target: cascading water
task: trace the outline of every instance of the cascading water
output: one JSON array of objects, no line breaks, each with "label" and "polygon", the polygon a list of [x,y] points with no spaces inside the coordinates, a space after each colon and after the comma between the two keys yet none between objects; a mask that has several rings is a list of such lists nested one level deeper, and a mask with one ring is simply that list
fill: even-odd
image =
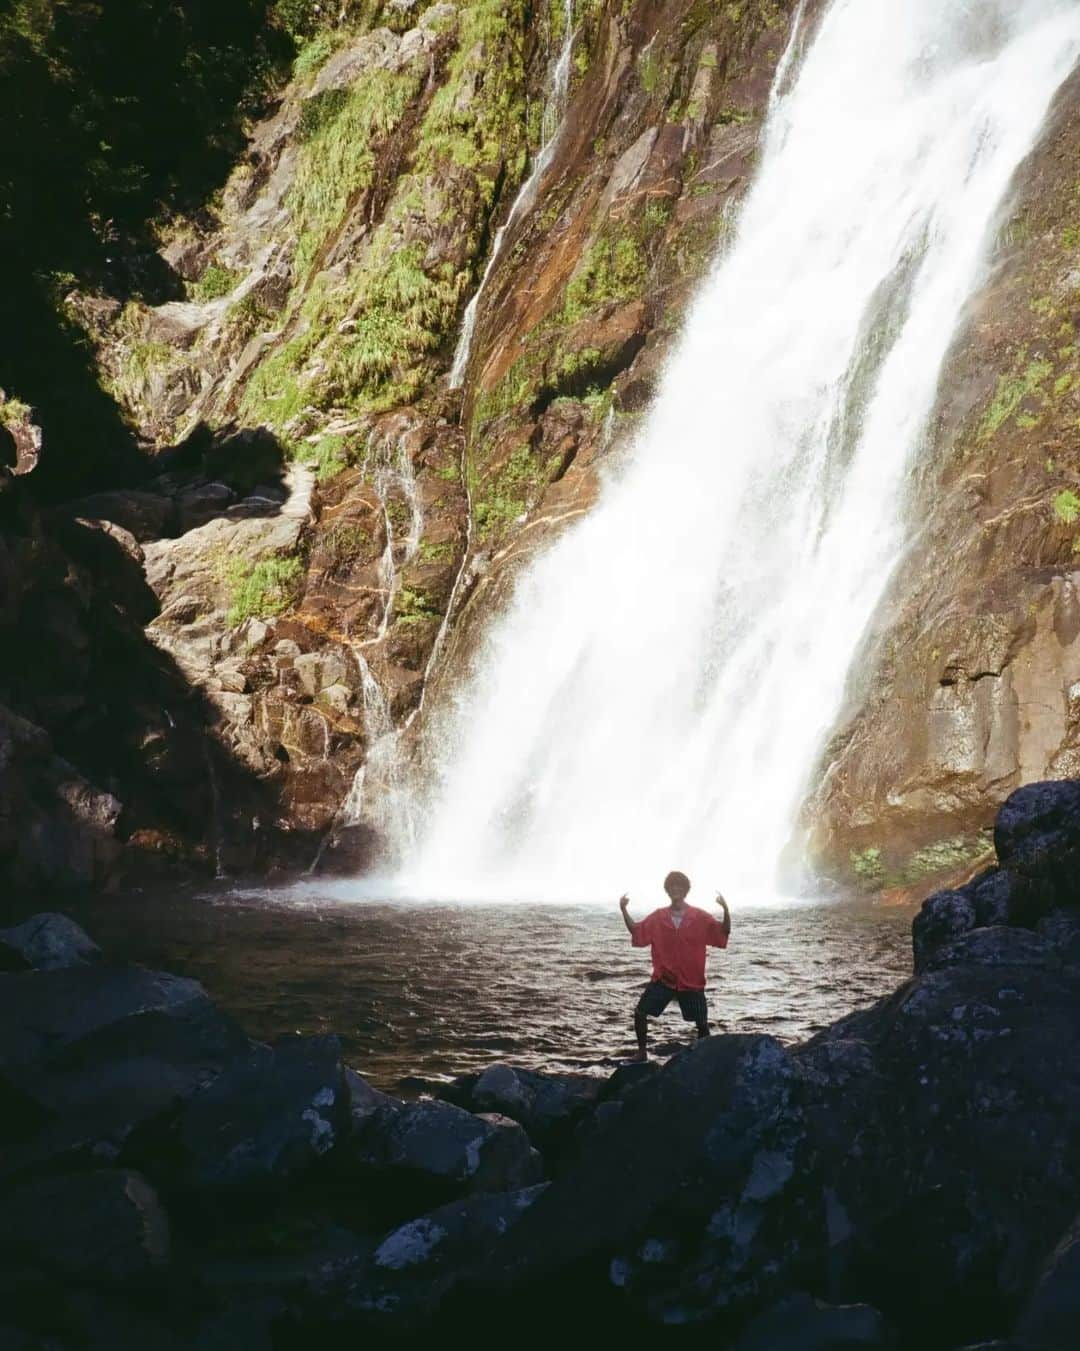
[{"label": "cascading water", "polygon": [[777,83],[758,174],[733,239],[694,308],[646,427],[607,484],[598,507],[533,563],[475,661],[474,673],[428,736],[436,771],[416,847],[393,883],[399,894],[469,898],[606,897],[655,882],[673,865],[747,903],[778,894],[778,869],[821,749],[840,707],[849,666],[904,544],[906,490],[963,308],[985,273],[985,258],[1014,172],[1036,141],[1052,97],[1080,55],[1080,5],[1066,0],[833,0],[799,69]]},{"label": "cascading water", "polygon": [[542,130],[542,143],[530,170],[515,199],[505,222],[496,232],[489,258],[479,286],[467,306],[449,378],[449,388],[460,388],[465,378],[475,332],[479,305],[491,275],[500,256],[508,231],[534,204],[542,178],[550,163],[557,145],[569,93],[571,62],[574,38],[573,17],[573,0],[564,0],[563,9],[564,34],[560,51],[553,65],[549,79],[549,91],[543,111]]}]

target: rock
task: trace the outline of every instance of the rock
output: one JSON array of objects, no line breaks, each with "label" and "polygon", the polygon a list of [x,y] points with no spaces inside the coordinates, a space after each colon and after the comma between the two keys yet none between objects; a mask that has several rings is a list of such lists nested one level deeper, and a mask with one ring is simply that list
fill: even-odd
[{"label": "rock", "polygon": [[1068,1230],[1046,1264],[1016,1326],[1016,1335],[1019,1342],[1032,1351],[1076,1351],[1080,1326],[1080,1220],[1076,1220]]},{"label": "rock", "polygon": [[1053,910],[1039,921],[1036,930],[1039,936],[1051,944],[1065,963],[1075,965],[1080,964],[1080,914],[1074,911]]},{"label": "rock", "polygon": [[101,959],[101,951],[78,925],[66,915],[55,913],[44,913],[33,916],[19,926],[0,931],[0,970],[38,969],[48,970],[93,964]]},{"label": "rock", "polygon": [[350,1113],[354,1130],[358,1130],[368,1119],[381,1109],[391,1112],[400,1109],[403,1105],[400,1101],[374,1088],[353,1069],[345,1067],[345,1080]]},{"label": "rock", "polygon": [[177,500],[178,528],[181,534],[195,529],[224,514],[229,505],[235,501],[236,493],[224,483],[204,483],[191,488],[181,494]]},{"label": "rock", "polygon": [[1047,938],[1027,930],[1001,926],[992,928],[974,930],[942,945],[925,958],[920,969],[921,973],[939,971],[951,966],[964,968],[974,966],[1023,966],[1046,967],[1057,965],[1059,960]]},{"label": "rock", "polygon": [[157,493],[131,489],[97,493],[66,504],[65,509],[71,516],[111,522],[127,531],[140,543],[159,539],[171,533],[175,525],[174,505],[171,498]]},{"label": "rock", "polygon": [[33,1104],[38,1128],[32,1138],[22,1138],[0,1155],[0,1176],[14,1176],[38,1168],[114,1161],[139,1129],[199,1089],[249,1046],[246,1037],[212,1006],[198,983],[132,968],[94,966],[0,977],[0,1073],[23,1104]]},{"label": "rock", "polygon": [[1029,784],[1011,795],[999,810],[994,833],[995,845],[1001,866],[1043,885],[1047,906],[1054,903],[1080,905],[1080,783],[1067,781]]},{"label": "rock", "polygon": [[1018,891],[1017,879],[1006,870],[994,869],[973,881],[969,888],[975,909],[976,925],[982,927],[1005,925],[1010,922],[1012,907]]},{"label": "rock", "polygon": [[884,1318],[879,1311],[868,1305],[835,1306],[826,1304],[804,1293],[795,1293],[786,1297],[752,1321],[735,1342],[733,1351],[841,1351],[841,1347],[858,1351],[893,1346],[893,1341]]},{"label": "rock", "polygon": [[[775,1281],[817,1223],[805,1200],[815,1175],[805,1148],[805,1126],[794,1099],[797,1082],[794,1067],[785,1049],[770,1036],[715,1036],[674,1057],[661,1071],[627,1096],[613,1124],[592,1138],[579,1157],[538,1201],[491,1258],[488,1279],[501,1288],[553,1278],[557,1270],[608,1259],[612,1283],[626,1290],[648,1292],[650,1315],[661,1321],[685,1321],[742,1299],[751,1299]],[[784,1215],[791,1235],[787,1245],[762,1245],[764,1216],[774,1212]],[[681,1246],[679,1261],[656,1263],[654,1253],[666,1251],[673,1241]]]},{"label": "rock", "polygon": [[542,1162],[519,1124],[495,1114],[474,1115],[447,1102],[426,1100],[415,1103],[385,1105],[368,1115],[356,1139],[347,1149],[348,1163],[366,1172],[380,1174],[401,1195],[441,1197],[470,1193],[514,1190],[537,1183],[542,1175]]},{"label": "rock", "polygon": [[0,1211],[0,1249],[77,1280],[123,1285],[155,1275],[167,1264],[170,1252],[169,1222],[154,1190],[139,1174],[126,1170],[105,1170],[47,1179],[24,1186],[7,1196]]},{"label": "rock", "polygon": [[488,1250],[510,1230],[543,1192],[547,1183],[504,1193],[467,1197],[404,1224],[385,1237],[350,1285],[347,1302],[349,1312],[371,1322],[398,1325],[430,1319],[465,1272],[481,1266]]},{"label": "rock", "polygon": [[484,1070],[481,1074],[457,1081],[444,1096],[474,1112],[496,1112],[519,1123],[542,1151],[556,1145],[597,1102],[605,1085],[604,1080],[592,1075],[541,1073],[497,1063]]},{"label": "rock", "polygon": [[337,1037],[292,1037],[282,1039],[274,1047],[256,1046],[246,1058],[232,1065],[185,1104],[175,1129],[182,1156],[181,1176],[188,1185],[202,1188],[278,1186],[312,1166],[345,1137],[349,1128],[349,1099]]},{"label": "rock", "polygon": [[915,973],[921,972],[936,951],[951,940],[976,927],[976,913],[974,903],[964,891],[943,891],[933,895],[925,901],[912,925]]}]

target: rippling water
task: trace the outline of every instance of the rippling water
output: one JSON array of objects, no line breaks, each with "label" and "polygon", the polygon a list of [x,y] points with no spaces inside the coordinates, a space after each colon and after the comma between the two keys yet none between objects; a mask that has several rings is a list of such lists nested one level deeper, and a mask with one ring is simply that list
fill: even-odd
[{"label": "rippling water", "polygon": [[[647,952],[631,948],[616,906],[397,904],[343,902],[312,889],[298,902],[295,892],[169,891],[101,898],[64,905],[113,958],[134,960],[195,977],[253,1036],[267,1040],[288,1031],[339,1033],[351,1063],[381,1088],[405,1090],[502,1060],[539,1068],[606,1066],[633,1050],[631,1009],[649,972]],[[710,954],[708,991],[713,1027],[720,1031],[768,1032],[786,1040],[799,1039],[892,989],[910,975],[910,909],[838,903],[734,911],[731,946]],[[654,1049],[672,1050],[692,1035],[673,1006],[653,1029]],[[650,907],[639,902],[633,913],[640,919]],[[6,923],[21,917],[8,906]]]}]

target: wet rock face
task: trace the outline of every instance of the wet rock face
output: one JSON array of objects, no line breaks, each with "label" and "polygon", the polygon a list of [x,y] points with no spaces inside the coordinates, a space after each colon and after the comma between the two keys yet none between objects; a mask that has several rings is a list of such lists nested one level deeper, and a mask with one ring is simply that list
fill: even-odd
[{"label": "wet rock face", "polygon": [[[1080,146],[1080,79],[1074,76],[1060,94],[1050,128],[1017,182],[1011,219],[1000,235],[994,278],[981,295],[945,369],[934,439],[912,508],[921,525],[912,552],[900,568],[867,649],[857,660],[849,694],[854,713],[826,754],[824,785],[806,808],[821,858],[837,876],[850,876],[851,856],[875,847],[898,872],[913,853],[945,841],[972,842],[1010,792],[1026,782],[1080,775],[1080,575],[1076,567],[1076,515],[1080,475],[1072,432],[1080,383],[1074,336],[1075,255],[1071,165]],[[941,870],[962,871],[962,857]]]}]

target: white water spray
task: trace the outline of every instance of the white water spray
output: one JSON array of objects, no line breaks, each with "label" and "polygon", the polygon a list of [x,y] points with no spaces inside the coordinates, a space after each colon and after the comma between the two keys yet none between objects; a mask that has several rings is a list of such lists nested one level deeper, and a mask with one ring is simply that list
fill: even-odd
[{"label": "white water spray", "polygon": [[652,890],[669,867],[685,868],[705,893],[716,884],[744,904],[778,894],[777,872],[818,757],[839,710],[849,666],[904,545],[905,498],[948,351],[966,303],[985,275],[987,252],[1015,170],[1035,144],[1052,97],[1080,55],[1080,5],[1066,0],[834,0],[798,72],[776,88],[757,182],[746,200],[736,237],[695,305],[647,425],[595,509],[532,565],[437,730],[436,778],[419,844],[394,883],[400,894],[470,898],[610,898],[628,887]]},{"label": "white water spray", "polygon": [[469,362],[480,302],[500,255],[508,232],[515,223],[533,207],[542,178],[552,159],[558,142],[569,93],[571,62],[574,37],[573,20],[573,0],[564,0],[564,33],[562,45],[549,77],[549,92],[545,102],[542,124],[542,144],[533,162],[531,170],[516,197],[504,224],[497,230],[480,284],[466,308],[449,379],[450,389],[461,388]]}]

